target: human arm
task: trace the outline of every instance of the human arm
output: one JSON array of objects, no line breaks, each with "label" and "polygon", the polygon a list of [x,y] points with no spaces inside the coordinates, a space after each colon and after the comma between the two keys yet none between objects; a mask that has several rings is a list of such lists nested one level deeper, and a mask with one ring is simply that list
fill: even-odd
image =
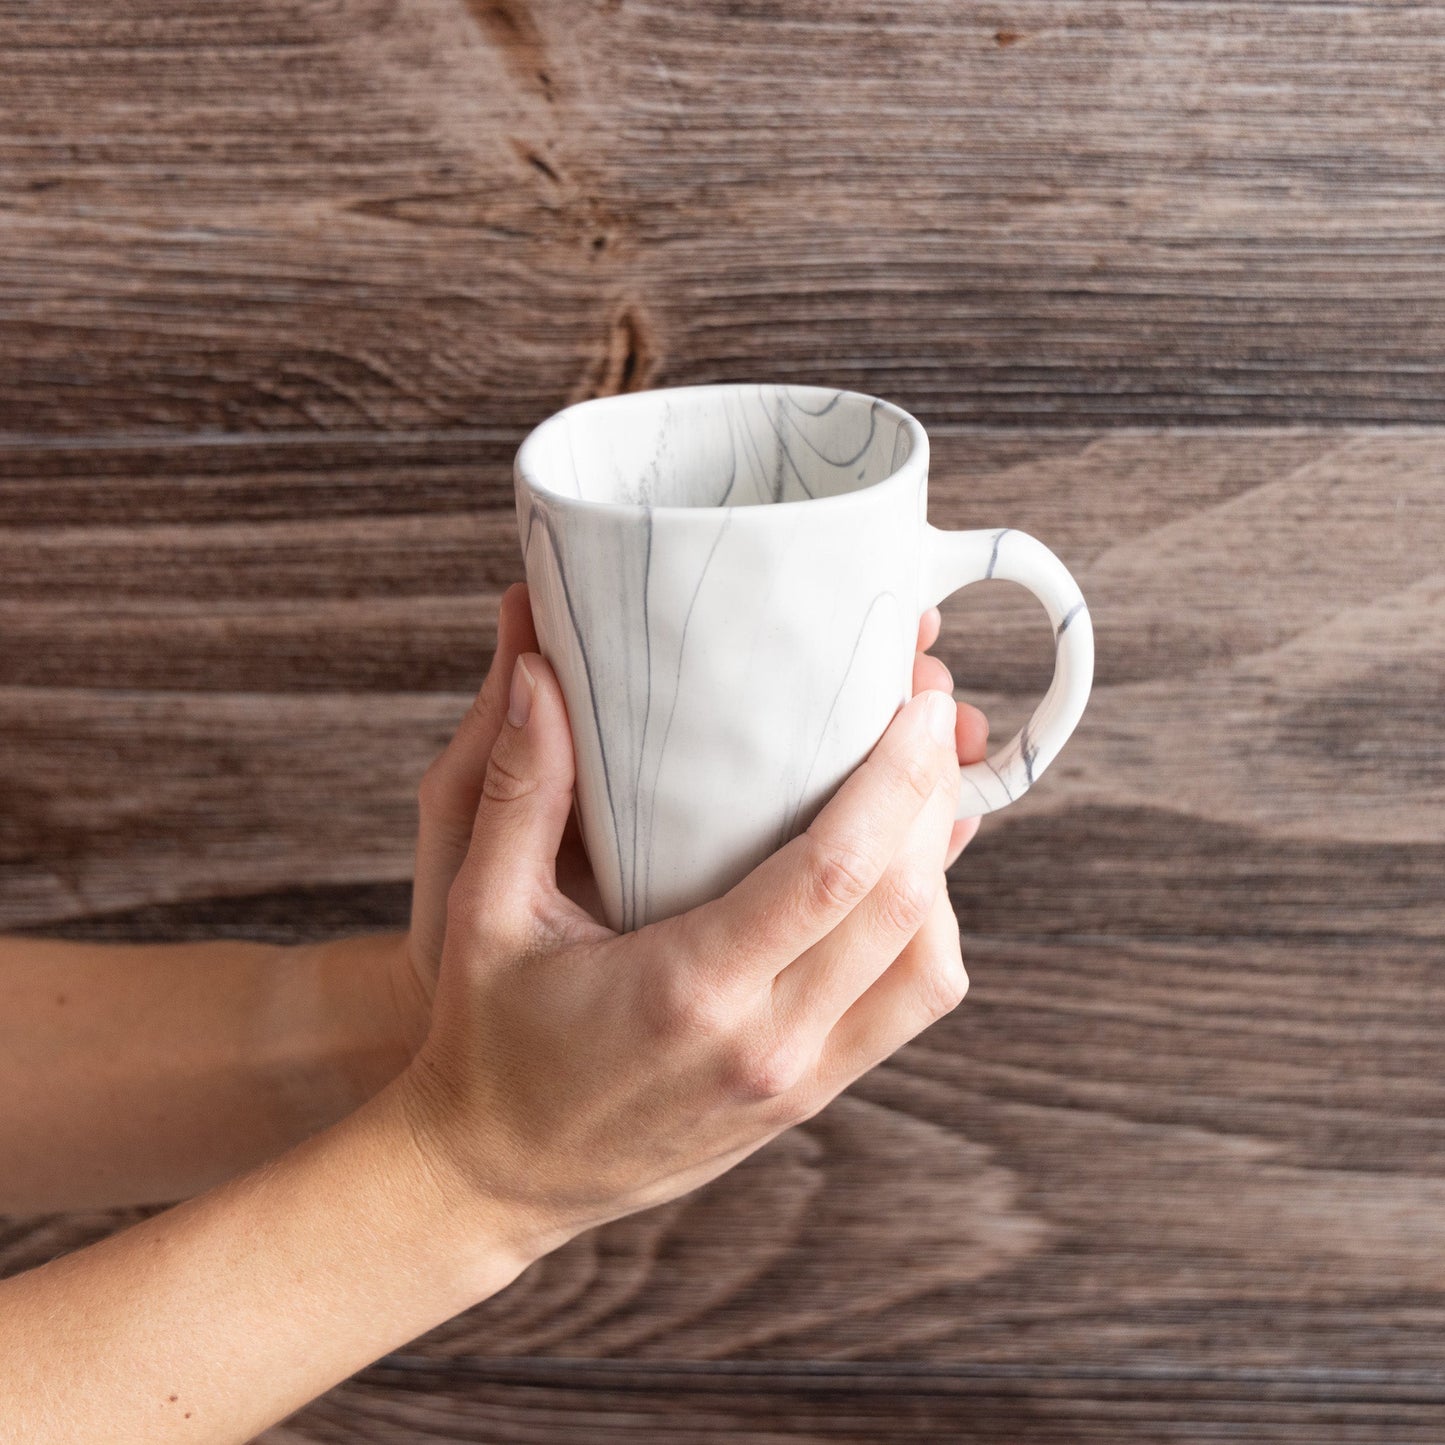
[{"label": "human arm", "polygon": [[[418,832],[410,929],[286,947],[227,939],[195,943],[109,944],[28,937],[0,937],[0,1213],[18,1214],[168,1202],[189,1196],[282,1151],[356,1108],[403,1068],[425,1035],[445,930],[446,894],[466,854],[489,753],[502,725],[507,681],[519,653],[539,650],[525,584],[515,584],[502,598],[492,670],[452,741],[428,774],[427,801]],[[560,890],[596,917],[600,904],[574,814],[570,814],[556,862]],[[925,652],[938,637],[937,608],[921,618],[913,690],[953,688],[946,667]],[[987,730],[981,714],[959,705],[958,750],[966,761],[981,756]],[[952,858],[977,823],[955,824]]]},{"label": "human arm", "polygon": [[112,945],[39,938],[0,939],[0,1213],[31,1213],[165,1202],[188,1196],[282,1151],[357,1107],[404,1067],[412,1053],[395,993],[400,933],[288,947],[229,940],[178,944]]},{"label": "human arm", "polygon": [[961,998],[967,984],[942,874],[958,787],[951,702],[943,701],[946,737],[930,740],[922,698],[902,709],[879,745],[803,833],[714,903],[626,935],[614,934],[556,887],[553,863],[571,803],[573,755],[559,686],[541,657],[526,657],[536,681],[529,726],[504,725],[491,754],[463,863],[447,893],[445,938],[431,1027],[411,1063],[364,1106],[274,1160],[92,1247],[0,1284],[0,1388],[13,1438],[34,1445],[103,1437],[109,1442],[242,1441],[377,1356],[502,1287],[529,1263],[587,1227],[694,1189],[803,1118]]},{"label": "human arm", "polygon": [[478,1206],[460,1211],[415,1150],[393,1081],[355,1111],[280,1156],[104,1240],[0,1283],[0,1437],[17,1445],[73,1445],[77,1441],[105,1441],[109,1445],[244,1442],[366,1363],[501,1288],[528,1262]]},{"label": "human arm", "polygon": [[[417,834],[410,928],[285,946],[224,938],[206,942],[113,944],[23,936],[0,937],[0,1213],[21,1214],[168,1202],[189,1197],[284,1150],[355,1109],[403,1069],[426,1032],[444,925],[446,892],[464,855],[488,753],[503,713],[491,681],[469,707],[447,754],[445,807],[429,808]],[[537,645],[525,584],[504,596],[491,672],[505,683],[518,651]],[[586,904],[596,891],[574,818],[558,855],[559,874],[572,895]]]},{"label": "human arm", "polygon": [[[444,926],[446,892],[464,855],[491,743],[506,703],[498,695],[520,650],[538,644],[524,583],[504,595],[491,671],[444,754],[446,768],[431,770],[429,789],[446,788],[424,812],[416,841],[409,929],[286,946],[225,939],[195,943],[112,944],[17,936],[0,939],[0,1213],[30,1213],[168,1202],[187,1197],[280,1152],[355,1109],[402,1069],[426,1033]],[[584,905],[595,886],[574,819],[558,854],[559,877]]]}]

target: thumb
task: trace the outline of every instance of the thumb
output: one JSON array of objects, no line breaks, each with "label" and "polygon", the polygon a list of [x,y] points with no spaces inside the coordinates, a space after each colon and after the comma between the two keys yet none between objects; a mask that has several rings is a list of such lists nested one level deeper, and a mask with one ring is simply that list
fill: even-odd
[{"label": "thumb", "polygon": [[506,714],[488,760],[465,865],[457,881],[470,896],[470,912],[487,920],[489,929],[520,940],[530,937],[542,910],[538,905],[558,897],[555,864],[571,809],[576,766],[565,700],[553,669],[539,653],[520,653],[512,670]]}]

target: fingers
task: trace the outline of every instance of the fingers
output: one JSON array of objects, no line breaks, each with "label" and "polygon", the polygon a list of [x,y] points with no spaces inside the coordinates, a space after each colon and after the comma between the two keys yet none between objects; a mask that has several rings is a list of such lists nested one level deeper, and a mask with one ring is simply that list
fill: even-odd
[{"label": "fingers", "polygon": [[507,704],[507,693],[516,656],[539,648],[526,583],[515,583],[504,592],[499,609],[497,643],[486,680],[447,746],[426,771],[419,790],[419,819],[412,906],[413,935],[418,952],[435,960],[440,959],[447,893],[468,850],[489,756],[499,733]]},{"label": "fingers", "polygon": [[949,783],[938,787],[919,815],[876,887],[837,927],[776,977],[773,993],[774,1015],[779,1027],[807,1038],[818,1049],[843,1013],[895,961],[930,916],[938,893],[945,887],[943,866],[956,812],[959,781],[956,767]]},{"label": "fingers", "polygon": [[527,651],[517,659],[509,685],[506,710],[485,768],[469,849],[448,899],[449,920],[460,910],[473,922],[483,917],[488,936],[523,948],[535,940],[537,927],[563,900],[556,887],[555,862],[572,806],[575,761],[564,697],[552,668],[539,653]]},{"label": "fingers", "polygon": [[929,688],[954,694],[954,681],[948,667],[937,658],[924,653],[916,653],[912,679],[912,691],[914,695]]},{"label": "fingers", "polygon": [[[966,764],[982,761],[986,754],[989,726],[984,713],[969,704],[959,702],[957,709],[956,736],[958,757],[961,763]],[[930,688],[952,693],[955,685],[951,673],[940,660],[920,652],[915,660],[912,683],[915,694]],[[979,818],[958,821],[954,824],[944,864],[945,868],[951,867],[978,831]],[[924,640],[929,637],[928,613],[920,630],[920,647],[932,644]],[[936,640],[936,627],[932,635]]]},{"label": "fingers", "polygon": [[981,821],[979,817],[954,821],[944,863],[945,871],[955,863],[963,851],[977,834]]},{"label": "fingers", "polygon": [[941,629],[941,613],[936,605],[928,608],[921,616],[917,643],[917,652],[927,652],[937,640]]},{"label": "fingers", "polygon": [[470,834],[477,801],[480,796],[488,759],[502,726],[515,658],[524,651],[539,651],[526,583],[515,583],[504,592],[499,611],[497,644],[486,678],[470,710],[462,720],[450,742],[428,771],[424,786],[430,796],[430,822],[439,828],[461,833],[463,849]]},{"label": "fingers", "polygon": [[[959,702],[956,729],[957,750],[960,761],[966,763],[980,761],[984,757],[989,731],[988,719],[979,709],[965,702]],[[939,659],[923,654],[917,654],[911,682],[914,695],[930,688],[952,694],[956,686],[949,670]]]},{"label": "fingers", "polygon": [[[989,732],[987,718],[979,709],[967,703],[959,702],[956,729],[956,735],[959,760],[964,763],[981,761],[984,756]],[[951,672],[940,660],[920,652],[916,655],[912,678],[912,689],[914,696],[928,688],[953,694],[956,686]]]},{"label": "fingers", "polygon": [[967,764],[982,761],[985,756],[990,732],[990,726],[986,715],[979,709],[967,703],[959,703],[955,738],[958,757],[961,763]]},{"label": "fingers", "polygon": [[969,982],[962,960],[958,922],[945,888],[938,891],[927,919],[897,959],[843,1014],[822,1046],[815,1072],[816,1085],[831,1097],[963,1001]]},{"label": "fingers", "polygon": [[927,690],[902,707],[865,761],[848,776],[805,831],[766,859],[723,896],[659,924],[678,934],[688,957],[755,986],[771,978],[836,928],[877,886],[916,819],[941,785],[958,786],[954,737],[956,708],[951,696]]},{"label": "fingers", "polygon": [[[967,704],[959,704],[956,732],[959,759],[963,765],[982,761],[986,755],[989,730],[987,718],[980,710]],[[979,830],[981,819],[977,817],[954,822],[945,861],[945,869],[952,866]]]}]

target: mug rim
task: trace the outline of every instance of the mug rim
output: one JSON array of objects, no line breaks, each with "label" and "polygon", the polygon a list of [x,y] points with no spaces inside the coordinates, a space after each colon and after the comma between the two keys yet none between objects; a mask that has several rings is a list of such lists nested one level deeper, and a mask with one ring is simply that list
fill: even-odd
[{"label": "mug rim", "polygon": [[[849,389],[806,383],[770,382],[713,382],[654,388],[583,399],[555,411],[531,428],[519,446],[513,461],[513,483],[525,485],[530,493],[546,497],[549,502],[572,508],[638,515],[648,514],[678,517],[690,514],[705,516],[720,511],[768,514],[779,508],[860,505],[882,488],[900,485],[900,480],[921,470],[926,477],[929,454],[927,433],[917,418],[900,406],[881,397]],[[856,399],[896,419],[910,437],[910,453],[899,466],[873,483],[844,492],[775,502],[695,506],[602,501],[562,493],[539,480],[527,454],[538,450],[540,434],[563,418],[590,409],[628,410],[672,396],[742,392],[752,388],[775,388],[813,398]]]}]

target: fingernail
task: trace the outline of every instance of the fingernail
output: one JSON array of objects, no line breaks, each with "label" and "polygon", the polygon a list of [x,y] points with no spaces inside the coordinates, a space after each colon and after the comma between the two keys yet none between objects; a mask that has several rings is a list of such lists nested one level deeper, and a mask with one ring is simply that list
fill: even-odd
[{"label": "fingernail", "polygon": [[518,729],[526,726],[531,710],[535,681],[520,655],[515,662],[511,683],[507,716],[510,724]]},{"label": "fingernail", "polygon": [[928,730],[935,741],[944,746],[952,745],[955,736],[956,702],[952,695],[936,690],[928,690],[925,708]]}]

